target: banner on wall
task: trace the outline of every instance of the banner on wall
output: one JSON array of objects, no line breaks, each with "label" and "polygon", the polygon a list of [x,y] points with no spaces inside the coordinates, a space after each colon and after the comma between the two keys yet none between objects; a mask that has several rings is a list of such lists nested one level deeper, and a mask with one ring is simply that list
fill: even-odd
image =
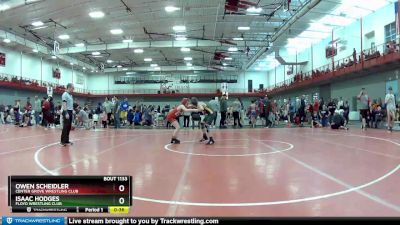
[{"label": "banner on wall", "polygon": [[53,68],[53,77],[57,79],[60,79],[61,75],[61,72],[59,68],[55,68],[54,70]]},{"label": "banner on wall", "polygon": [[47,95],[49,96],[53,96],[53,87],[49,86],[47,88]]},{"label": "banner on wall", "polygon": [[5,53],[1,53],[0,51],[0,66],[5,66],[6,60],[6,54]]},{"label": "banner on wall", "polygon": [[84,77],[80,75],[77,75],[76,78],[76,84],[78,84],[83,85],[84,83]]}]

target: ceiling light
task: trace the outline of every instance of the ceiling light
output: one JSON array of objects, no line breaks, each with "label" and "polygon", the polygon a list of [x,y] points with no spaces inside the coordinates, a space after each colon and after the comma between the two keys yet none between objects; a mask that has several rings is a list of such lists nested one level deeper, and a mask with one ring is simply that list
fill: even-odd
[{"label": "ceiling light", "polygon": [[228,51],[231,52],[237,52],[238,50],[238,48],[236,47],[232,47],[228,48]]},{"label": "ceiling light", "polygon": [[233,38],[233,40],[238,41],[243,41],[243,38],[239,37],[240,38]]},{"label": "ceiling light", "polygon": [[36,49],[31,50],[35,53],[38,53],[38,50]]},{"label": "ceiling light", "polygon": [[86,67],[81,68],[84,70],[86,70]]},{"label": "ceiling light", "polygon": [[159,67],[154,67],[154,70],[161,70],[161,68]]},{"label": "ceiling light", "polygon": [[83,43],[79,43],[74,45],[77,47],[84,47],[86,45]]},{"label": "ceiling light", "polygon": [[90,12],[89,15],[90,17],[95,18],[100,18],[104,17],[105,14],[101,11],[92,11],[94,12]]},{"label": "ceiling light", "polygon": [[188,67],[192,67],[192,64],[191,63],[187,63],[186,66]]},{"label": "ceiling light", "polygon": [[144,58],[144,61],[147,62],[151,62],[152,60],[152,58]]},{"label": "ceiling light", "polygon": [[10,9],[10,6],[5,4],[4,5],[0,5],[0,11],[2,11]]},{"label": "ceiling light", "polygon": [[37,30],[49,27],[47,26],[40,26],[38,27],[33,28],[30,30],[34,31],[32,30]]},{"label": "ceiling light", "polygon": [[263,9],[260,7],[261,8],[250,7],[249,9],[248,7],[246,11],[250,13],[261,13]]},{"label": "ceiling light", "polygon": [[92,57],[98,58],[102,58],[104,56],[100,55],[96,55]]},{"label": "ceiling light", "polygon": [[173,26],[173,30],[177,32],[182,32],[186,31],[186,27],[182,25],[177,25],[179,26]]},{"label": "ceiling light", "polygon": [[95,72],[98,73],[97,69]]},{"label": "ceiling light", "polygon": [[135,72],[126,72],[126,75],[130,75],[135,74]]},{"label": "ceiling light", "polygon": [[150,67],[158,67],[158,64],[151,64]]},{"label": "ceiling light", "polygon": [[42,26],[45,24],[41,21],[34,21],[36,22],[32,22],[31,25],[37,27]]},{"label": "ceiling light", "polygon": [[187,61],[191,61],[192,59],[192,57],[184,57],[184,60]]},{"label": "ceiling light", "polygon": [[91,70],[92,74],[94,71],[95,70]]},{"label": "ceiling light", "polygon": [[122,65],[117,65],[117,68],[122,68]]},{"label": "ceiling light", "polygon": [[57,57],[53,55],[54,56],[51,56],[52,59],[56,59]]},{"label": "ceiling light", "polygon": [[114,35],[122,34],[123,32],[123,30],[121,29],[114,29],[110,30],[110,33]]},{"label": "ceiling light", "polygon": [[181,52],[190,52],[190,48],[183,47],[179,50],[181,50]]},{"label": "ceiling light", "polygon": [[11,41],[11,40],[7,38],[3,40],[3,42],[8,43],[12,42]]},{"label": "ceiling light", "polygon": [[128,70],[128,68],[124,68],[121,70],[126,71]]},{"label": "ceiling light", "polygon": [[173,12],[179,10],[180,10],[180,8],[172,6],[167,6],[166,8],[165,6],[165,11],[168,12]]},{"label": "ceiling light", "polygon": [[262,68],[256,67],[255,70],[260,71],[261,69]]},{"label": "ceiling light", "polygon": [[121,42],[125,43],[132,43],[134,41],[131,39],[126,39]]},{"label": "ceiling light", "polygon": [[174,39],[177,41],[185,41],[188,39],[184,36],[178,36]]},{"label": "ceiling light", "polygon": [[101,54],[100,52],[93,52],[91,53],[93,56],[97,56]]},{"label": "ceiling light", "polygon": [[71,66],[75,64],[71,62],[70,64]]},{"label": "ceiling light", "polygon": [[225,66],[229,65],[226,63],[221,64],[224,66]]},{"label": "ceiling light", "polygon": [[112,63],[113,61],[109,59],[110,60],[105,61],[108,63]]},{"label": "ceiling light", "polygon": [[134,53],[143,53],[144,52],[143,49],[136,49],[135,48]]},{"label": "ceiling light", "polygon": [[70,36],[66,34],[62,34],[64,35],[59,35],[58,38],[62,40],[66,40],[70,38]]},{"label": "ceiling light", "polygon": [[228,60],[229,60],[229,61],[233,59],[231,57],[227,57],[223,59]]},{"label": "ceiling light", "polygon": [[238,30],[250,30],[250,27],[238,27]]}]

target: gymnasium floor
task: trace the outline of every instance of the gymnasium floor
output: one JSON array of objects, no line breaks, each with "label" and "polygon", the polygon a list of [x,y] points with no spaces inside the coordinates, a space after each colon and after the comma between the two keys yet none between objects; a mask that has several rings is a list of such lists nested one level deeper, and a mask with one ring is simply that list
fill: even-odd
[{"label": "gymnasium floor", "polygon": [[264,129],[234,129],[214,130],[216,145],[206,146],[197,142],[201,137],[200,130],[189,130],[181,132],[181,145],[168,145],[172,130],[128,130],[101,129],[94,131],[78,130],[72,131],[71,136],[75,143],[72,147],[62,147],[58,145],[60,130],[55,128],[45,132],[42,128],[17,128],[13,126],[2,126],[0,130],[0,197],[0,215],[11,215],[7,206],[7,175],[132,175],[134,180],[133,184],[134,202],[130,215],[135,216],[341,216],[400,216],[400,133],[389,134],[382,130],[369,129],[365,132],[355,128],[345,131],[332,131],[328,129],[294,128]]}]

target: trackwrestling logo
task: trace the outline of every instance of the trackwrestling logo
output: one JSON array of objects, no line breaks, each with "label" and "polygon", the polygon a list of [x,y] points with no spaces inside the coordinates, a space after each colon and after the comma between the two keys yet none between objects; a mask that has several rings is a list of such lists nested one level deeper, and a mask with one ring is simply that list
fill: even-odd
[{"label": "trackwrestling logo", "polygon": [[12,225],[64,225],[64,217],[2,217],[3,224]]}]

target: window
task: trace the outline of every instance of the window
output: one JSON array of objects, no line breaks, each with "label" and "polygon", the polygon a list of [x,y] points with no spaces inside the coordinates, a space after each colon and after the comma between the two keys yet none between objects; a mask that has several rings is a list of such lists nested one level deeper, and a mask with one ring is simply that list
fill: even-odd
[{"label": "window", "polygon": [[394,22],[392,23],[391,23],[385,26],[385,43],[387,43],[387,42],[395,40],[396,36],[396,23]]}]

